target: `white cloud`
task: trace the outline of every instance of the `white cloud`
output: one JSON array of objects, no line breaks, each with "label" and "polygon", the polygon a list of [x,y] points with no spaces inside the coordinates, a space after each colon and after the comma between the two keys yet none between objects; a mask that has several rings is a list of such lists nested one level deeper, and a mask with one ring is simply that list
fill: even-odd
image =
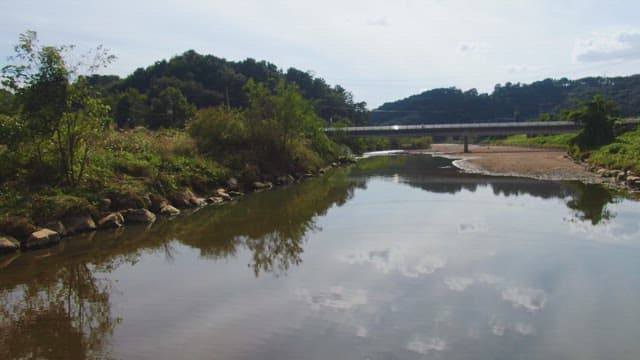
[{"label": "white cloud", "polygon": [[514,330],[522,335],[531,335],[535,334],[536,330],[535,329],[532,325],[523,323],[516,323],[514,327]]},{"label": "white cloud", "polygon": [[474,279],[470,278],[462,277],[451,277],[444,280],[445,285],[451,290],[461,292],[468,288],[468,287],[474,283]]},{"label": "white cloud", "polygon": [[546,295],[545,291],[541,289],[525,288],[510,288],[502,291],[502,296],[503,300],[510,302],[514,308],[522,308],[531,312],[540,310],[545,307],[546,299]]},{"label": "white cloud", "polygon": [[319,291],[313,292],[307,289],[301,289],[296,291],[297,296],[310,304],[313,309],[329,308],[343,310],[348,310],[358,306],[367,304],[368,302],[367,291],[360,289],[348,289],[341,286],[332,286],[326,291]]},{"label": "white cloud", "polygon": [[366,24],[370,26],[387,27],[389,26],[389,24],[388,20],[384,17],[381,17],[377,18],[369,18],[366,20]]},{"label": "white cloud", "polygon": [[446,341],[440,338],[436,337],[429,337],[421,335],[416,335],[407,345],[407,349],[414,352],[425,355],[432,351],[442,351],[446,349],[447,345]]},{"label": "white cloud", "polygon": [[388,249],[372,251],[352,251],[344,255],[339,256],[339,260],[348,264],[371,265],[377,270],[384,274],[394,272],[398,272],[407,277],[417,277],[434,273],[437,270],[444,267],[447,263],[446,258],[438,254],[417,252],[415,249],[388,248]]},{"label": "white cloud", "polygon": [[464,42],[466,43],[461,43],[458,48],[460,52],[465,53],[483,53],[487,52],[490,48],[490,46],[488,43],[480,42]]},{"label": "white cloud", "polygon": [[634,30],[630,31],[622,31],[611,33],[602,33],[596,34],[586,39],[581,39],[576,42],[573,55],[575,60],[579,62],[601,62],[625,60],[636,60],[640,59],[640,30]]}]

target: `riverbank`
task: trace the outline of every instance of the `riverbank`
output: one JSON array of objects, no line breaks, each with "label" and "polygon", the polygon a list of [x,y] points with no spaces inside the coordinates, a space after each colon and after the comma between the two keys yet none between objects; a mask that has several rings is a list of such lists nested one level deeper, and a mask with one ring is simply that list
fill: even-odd
[{"label": "riverbank", "polygon": [[586,183],[602,184],[615,189],[638,193],[638,185],[635,181],[636,176],[630,172],[605,168],[591,165],[583,162],[578,162],[571,158],[564,149],[527,147],[496,145],[469,145],[470,153],[464,153],[462,145],[456,144],[433,144],[429,153],[454,159],[454,165],[464,171],[495,176],[508,176],[525,177],[543,180],[561,180],[580,181]]},{"label": "riverbank", "polygon": [[[210,205],[220,205],[233,201],[249,192],[259,192],[300,182],[305,179],[324,175],[331,168],[349,165],[354,160],[343,158],[317,170],[310,170],[305,172],[278,176],[263,174],[260,180],[251,182],[239,181],[234,177],[228,178],[224,185],[196,193],[190,188],[163,193],[153,192],[140,193],[130,192],[124,197],[102,197],[95,204],[87,199],[69,195],[61,195],[51,198],[43,198],[33,205],[32,216],[0,216],[0,256],[17,252],[34,250],[57,245],[63,237],[109,229],[120,228],[126,225],[139,224],[153,224],[158,216],[173,217],[181,214],[182,209],[195,209]],[[34,215],[39,213],[42,217]]]},{"label": "riverbank", "polygon": [[567,155],[565,150],[559,149],[521,147],[511,146],[479,145],[469,145],[470,153],[464,153],[461,145],[455,144],[433,144],[432,153],[454,159],[454,164],[465,171],[490,175],[514,176],[527,177],[545,180],[576,180],[588,183],[598,183],[602,180],[584,165],[575,162]]}]

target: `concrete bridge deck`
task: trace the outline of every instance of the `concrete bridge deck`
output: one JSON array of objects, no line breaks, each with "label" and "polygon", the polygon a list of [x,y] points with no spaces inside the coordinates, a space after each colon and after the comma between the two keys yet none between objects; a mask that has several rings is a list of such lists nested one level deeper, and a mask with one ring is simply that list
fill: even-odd
[{"label": "concrete bridge deck", "polygon": [[334,135],[343,134],[350,137],[405,137],[428,136],[502,136],[519,134],[538,135],[544,135],[559,134],[577,131],[579,128],[575,123],[566,121],[558,121],[554,122],[510,122],[488,123],[444,124],[402,125],[378,126],[350,127],[336,128],[337,127],[325,128],[325,132],[330,135]]}]

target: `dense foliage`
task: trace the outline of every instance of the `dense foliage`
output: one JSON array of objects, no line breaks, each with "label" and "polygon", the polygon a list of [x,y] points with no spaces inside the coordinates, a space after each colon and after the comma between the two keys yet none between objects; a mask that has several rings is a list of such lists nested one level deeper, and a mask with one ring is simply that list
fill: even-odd
[{"label": "dense foliage", "polygon": [[[182,104],[183,100],[198,109],[225,105],[230,108],[244,108],[249,106],[249,99],[243,87],[250,79],[272,90],[282,81],[297,85],[299,93],[309,102],[321,118],[328,122],[336,122],[345,121],[351,124],[365,124],[368,118],[365,102],[354,102],[352,94],[339,85],[331,86],[323,79],[306,72],[293,68],[284,71],[278,68],[274,64],[249,58],[238,62],[230,61],[210,55],[203,55],[191,50],[168,60],[162,60],[144,69],[140,68],[124,79],[113,76],[94,76],[90,78],[91,83],[109,95],[115,119],[120,127],[143,125],[154,127],[180,127],[184,125],[184,117],[180,114],[189,114],[188,109],[174,111],[175,99]],[[167,89],[171,89],[171,97],[167,93]]]},{"label": "dense foliage", "polygon": [[[285,75],[271,64],[247,60],[238,64],[190,52],[166,62],[160,62],[145,70],[140,69],[123,81],[117,77],[91,75],[92,71],[108,64],[114,58],[99,46],[86,69],[70,61],[72,47],[40,46],[35,32],[30,31],[21,35],[16,54],[2,70],[3,88],[0,92],[0,182],[0,214],[25,216],[41,223],[50,218],[93,207],[104,197],[136,207],[149,205],[140,199],[149,194],[167,196],[188,189],[204,195],[212,192],[234,175],[242,186],[287,175],[301,175],[318,170],[347,152],[328,138],[323,131],[326,121],[321,112],[342,122],[353,122],[348,116],[365,114],[364,104],[354,104],[350,94],[340,87],[330,87],[321,79],[290,69]],[[216,86],[224,86],[224,96],[216,95]],[[218,82],[222,78],[227,85]]]},{"label": "dense foliage", "polygon": [[530,84],[510,83],[496,85],[492,94],[480,93],[474,89],[465,91],[455,88],[434,89],[394,102],[386,103],[371,113],[371,122],[377,124],[459,123],[510,121],[523,121],[535,119],[553,119],[552,113],[559,113],[562,109],[571,108],[581,101],[585,101],[600,93],[617,104],[620,115],[626,117],[640,115],[640,75],[633,76],[608,78],[600,77],[592,77],[575,80],[563,78],[558,80],[548,79]]}]

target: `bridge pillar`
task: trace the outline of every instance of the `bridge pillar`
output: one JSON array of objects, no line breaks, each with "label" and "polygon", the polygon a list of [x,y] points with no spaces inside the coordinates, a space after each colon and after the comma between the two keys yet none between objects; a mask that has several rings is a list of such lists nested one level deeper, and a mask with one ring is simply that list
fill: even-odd
[{"label": "bridge pillar", "polygon": [[463,136],[464,146],[464,153],[469,153],[468,142],[468,136],[466,135]]}]

